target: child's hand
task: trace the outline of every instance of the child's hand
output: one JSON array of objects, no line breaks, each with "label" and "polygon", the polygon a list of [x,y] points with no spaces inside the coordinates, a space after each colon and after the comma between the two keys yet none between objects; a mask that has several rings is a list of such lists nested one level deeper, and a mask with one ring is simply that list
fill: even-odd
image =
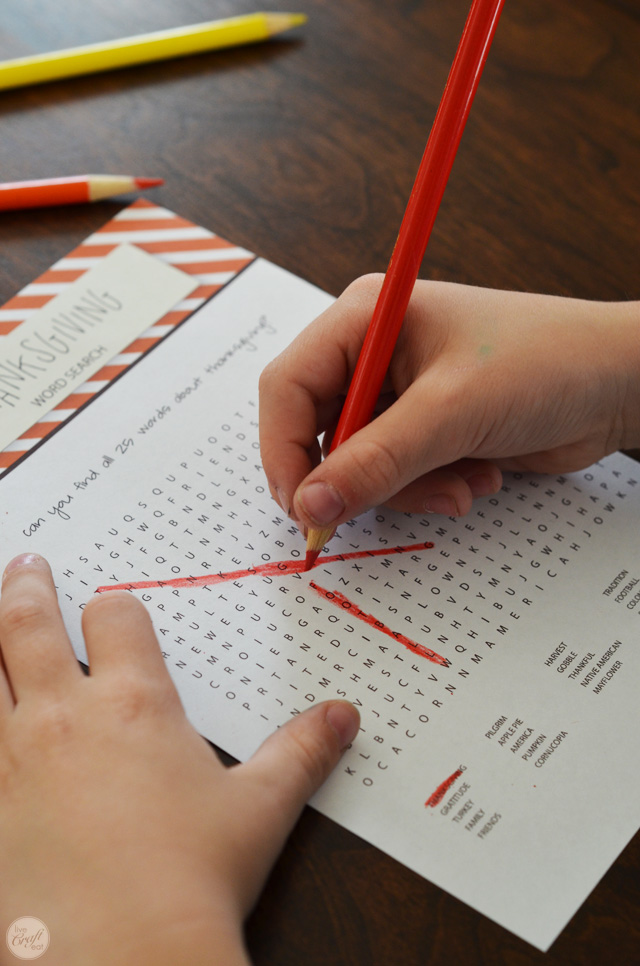
[{"label": "child's hand", "polygon": [[346,441],[321,464],[317,435],[333,431],[381,285],[381,276],[360,278],[266,369],[260,383],[260,422],[262,461],[274,498],[303,525],[314,528],[336,525],[380,503],[409,512],[467,513],[473,497],[487,495],[500,489],[502,468],[554,473],[581,469],[616,449],[640,444],[640,303],[599,303],[538,295],[487,290],[444,283],[417,282],[391,364],[378,418]]},{"label": "child's hand", "polygon": [[[85,677],[75,659],[60,614],[50,570],[43,558],[30,554],[12,561],[5,574],[0,601],[0,848],[2,857],[1,918],[7,924],[25,914],[44,920],[52,936],[46,959],[51,966],[100,966],[223,963],[227,966],[247,962],[242,940],[242,923],[303,805],[325,779],[358,729],[357,711],[345,702],[326,702],[295,718],[273,735],[246,764],[227,769],[188,722],[167,671],[146,610],[132,595],[116,591],[91,600],[84,612],[83,627],[92,673]],[[15,961],[5,949],[3,962]]]}]

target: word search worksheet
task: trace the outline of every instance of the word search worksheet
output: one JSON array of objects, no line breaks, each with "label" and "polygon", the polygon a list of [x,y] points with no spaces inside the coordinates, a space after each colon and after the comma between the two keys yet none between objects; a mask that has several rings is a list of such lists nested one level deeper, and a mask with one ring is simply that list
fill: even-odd
[{"label": "word search worksheet", "polygon": [[201,287],[171,311],[179,316],[111,371],[74,390],[75,402],[52,398],[60,416],[35,413],[34,424],[44,426],[6,450],[0,482],[0,539],[4,561],[27,550],[44,554],[52,565],[64,616],[79,659],[86,660],[80,629],[81,610],[92,594],[124,587],[144,601],[152,616],[162,651],[191,720],[204,736],[243,760],[278,726],[316,702],[342,696],[359,706],[362,730],[312,804],[324,813],[540,949],[548,947],[639,827],[640,791],[634,768],[639,712],[637,693],[640,616],[640,466],[619,453],[580,473],[554,477],[510,474],[498,496],[477,501],[466,518],[423,517],[379,509],[341,527],[310,573],[304,573],[304,538],[270,498],[259,454],[257,384],[263,367],[332,301],[327,294],[261,259],[186,227],[163,230],[172,215],[147,203],[125,210],[100,240],[86,243],[80,272],[123,241],[196,276]]}]

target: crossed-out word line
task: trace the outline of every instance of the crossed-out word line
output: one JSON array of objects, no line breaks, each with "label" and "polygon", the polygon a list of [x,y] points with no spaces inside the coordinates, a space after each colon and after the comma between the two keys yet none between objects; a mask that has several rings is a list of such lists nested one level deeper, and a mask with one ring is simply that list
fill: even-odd
[{"label": "crossed-out word line", "polygon": [[[305,569],[305,560],[287,560],[268,563],[245,569],[228,572],[210,573],[198,576],[181,577],[164,580],[147,580],[106,585],[97,588],[98,593],[116,590],[133,590],[157,588],[177,588],[207,586],[258,576],[283,576],[303,573]],[[319,595],[340,609],[363,622],[368,626],[390,637],[420,657],[443,666],[448,666],[448,660],[431,649],[412,640],[402,633],[394,631],[373,615],[363,612],[359,606],[337,591],[329,591],[312,581],[309,586]],[[316,569],[330,563],[397,554],[415,553],[433,548],[433,542],[424,542],[410,545],[351,552],[323,557],[318,562]]]}]

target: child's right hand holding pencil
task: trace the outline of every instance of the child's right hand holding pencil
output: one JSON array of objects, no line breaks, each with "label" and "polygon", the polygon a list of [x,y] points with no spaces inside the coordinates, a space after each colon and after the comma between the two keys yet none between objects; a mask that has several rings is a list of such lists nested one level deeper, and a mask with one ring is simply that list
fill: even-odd
[{"label": "child's right hand holding pencil", "polygon": [[302,525],[314,529],[336,526],[375,505],[384,504],[403,511],[462,515],[470,510],[472,499],[498,491],[504,469],[549,473],[568,472],[586,467],[616,449],[640,447],[640,302],[608,303],[417,281],[393,356],[376,419],[336,448],[322,463],[318,435],[332,434],[382,282],[382,275],[359,278],[263,372],[260,390],[261,457],[274,499]]}]

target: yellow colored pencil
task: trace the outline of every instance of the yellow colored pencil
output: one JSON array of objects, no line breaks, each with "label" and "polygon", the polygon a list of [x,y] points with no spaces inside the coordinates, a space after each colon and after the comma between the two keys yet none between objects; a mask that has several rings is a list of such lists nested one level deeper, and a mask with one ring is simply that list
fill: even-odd
[{"label": "yellow colored pencil", "polygon": [[215,49],[261,42],[305,22],[307,18],[304,14],[276,13],[256,13],[154,32],[145,34],[8,60],[0,63],[0,90],[43,83],[67,77],[113,70],[143,63],[186,56]]}]

